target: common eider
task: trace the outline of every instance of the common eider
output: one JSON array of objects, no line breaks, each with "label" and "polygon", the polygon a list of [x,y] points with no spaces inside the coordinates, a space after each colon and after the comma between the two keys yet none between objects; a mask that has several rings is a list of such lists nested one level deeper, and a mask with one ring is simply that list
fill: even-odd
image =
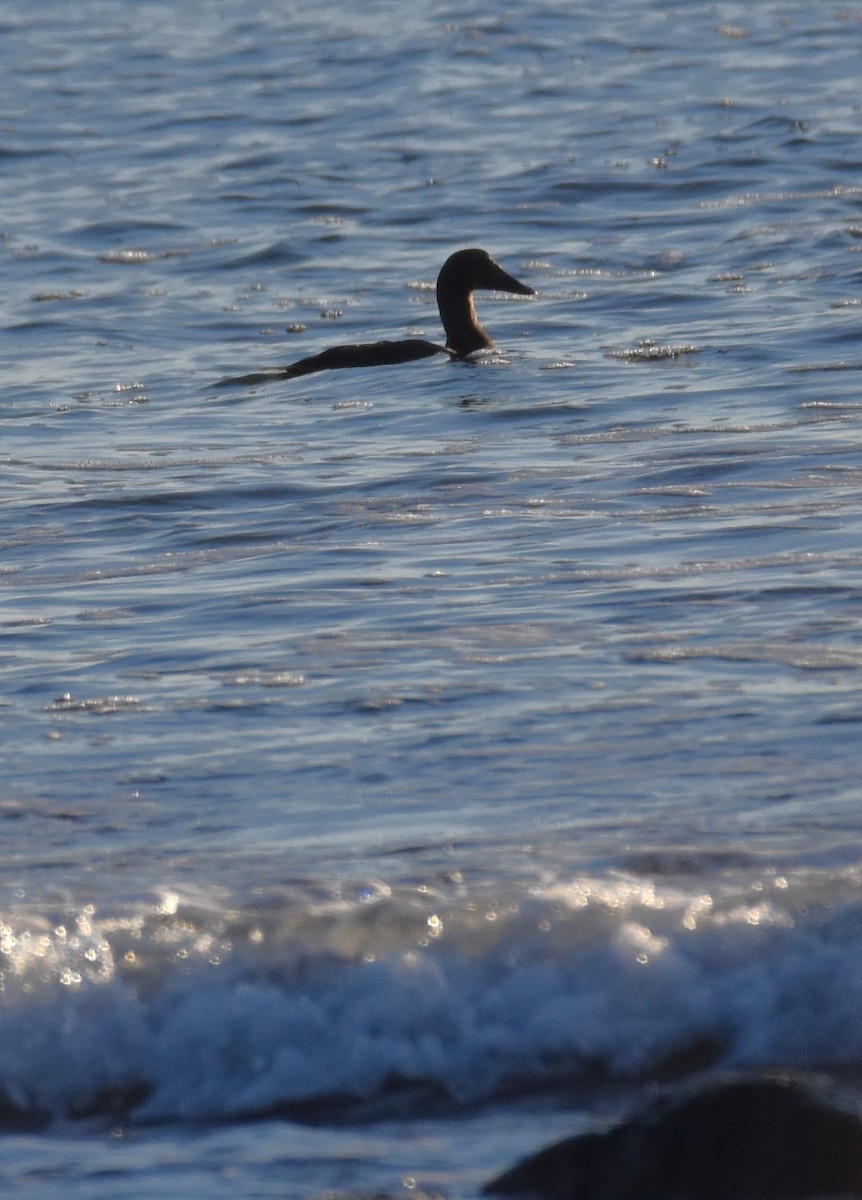
[{"label": "common eider", "polygon": [[473,292],[482,289],[521,295],[535,295],[534,289],[509,274],[483,249],[471,248],[455,252],[445,262],[438,276],[436,288],[438,306],[446,337],[445,346],[417,338],[335,346],[291,364],[224,380],[223,384],[248,385],[295,377],[330,369],[397,364],[445,353],[452,359],[462,359],[479,350],[493,346],[492,339],[478,322],[473,302]]}]

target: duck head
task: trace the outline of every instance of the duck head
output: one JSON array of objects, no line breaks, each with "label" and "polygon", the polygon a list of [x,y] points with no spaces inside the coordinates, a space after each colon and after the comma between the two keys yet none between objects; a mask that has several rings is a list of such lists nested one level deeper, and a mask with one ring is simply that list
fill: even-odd
[{"label": "duck head", "polygon": [[446,334],[446,347],[455,357],[463,357],[477,350],[492,346],[493,341],[477,321],[471,294],[476,290],[493,290],[522,295],[535,295],[534,289],[524,284],[509,274],[483,249],[471,248],[453,253],[443,265],[437,280],[437,297],[441,318]]}]

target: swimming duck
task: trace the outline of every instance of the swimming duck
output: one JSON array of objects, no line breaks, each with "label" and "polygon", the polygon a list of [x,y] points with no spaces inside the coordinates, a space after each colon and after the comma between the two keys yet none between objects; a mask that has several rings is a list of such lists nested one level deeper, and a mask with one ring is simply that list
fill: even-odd
[{"label": "swimming duck", "polygon": [[521,295],[535,295],[534,290],[510,275],[483,249],[471,248],[455,252],[445,262],[438,276],[436,290],[439,311],[446,335],[445,346],[417,338],[336,346],[286,366],[224,380],[224,384],[247,385],[294,377],[329,369],[397,364],[443,353],[454,359],[462,359],[478,350],[493,346],[492,339],[478,322],[473,303],[473,292],[480,289],[492,290]]}]

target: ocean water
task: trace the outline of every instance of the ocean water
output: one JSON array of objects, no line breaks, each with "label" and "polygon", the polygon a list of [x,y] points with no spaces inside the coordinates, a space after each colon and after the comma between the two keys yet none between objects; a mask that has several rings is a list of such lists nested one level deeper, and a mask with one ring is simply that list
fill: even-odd
[{"label": "ocean water", "polygon": [[[862,212],[861,7],[783,3],[450,4],[187,3],[49,0],[0,8],[0,262],[2,266],[0,596],[0,1184],[35,1200],[298,1198],[373,1192],[472,1200],[492,1174],[554,1137],[610,1119],[662,1083],[772,1066],[856,1076],[862,1063],[862,504]],[[447,254],[479,244],[538,293],[530,298],[480,294],[476,306],[498,345],[472,362],[424,361],[223,390],[217,381],[351,341],[440,333],[432,285]]]}]

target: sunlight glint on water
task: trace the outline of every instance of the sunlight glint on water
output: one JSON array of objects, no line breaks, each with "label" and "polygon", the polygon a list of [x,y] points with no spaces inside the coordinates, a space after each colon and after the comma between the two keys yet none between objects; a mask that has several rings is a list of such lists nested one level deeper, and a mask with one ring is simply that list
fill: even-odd
[{"label": "sunlight glint on water", "polygon": [[[791,4],[624,5],[607,14],[533,2],[503,13],[488,6],[210,6],[42,6],[5,17],[2,40],[3,489],[0,534],[3,767],[0,897],[0,1182],[39,1200],[175,1195],[190,1199],[419,1191],[467,1200],[519,1154],[622,1109],[685,1061],[711,1072],[779,1067],[854,1072],[859,1060],[860,444],[859,13]],[[220,378],[284,363],[341,342],[440,335],[433,281],[452,249],[482,245],[539,295],[476,298],[497,348],[476,363],[431,359],[382,370],[338,371],[253,389],[214,389]]]}]

